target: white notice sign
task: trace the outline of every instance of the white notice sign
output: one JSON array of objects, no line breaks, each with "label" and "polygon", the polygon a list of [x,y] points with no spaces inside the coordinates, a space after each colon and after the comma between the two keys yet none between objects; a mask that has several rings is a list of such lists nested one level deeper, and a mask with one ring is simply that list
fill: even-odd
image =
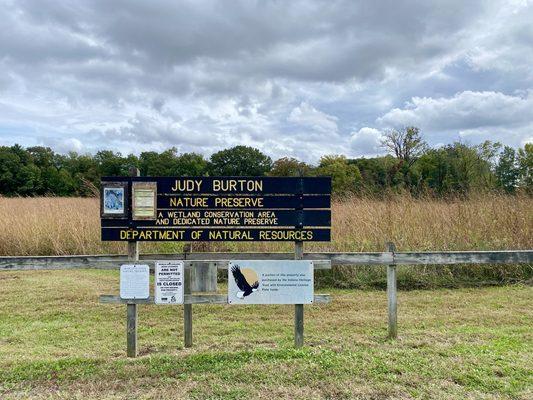
[{"label": "white notice sign", "polygon": [[150,294],[149,267],[150,266],[142,264],[128,264],[120,266],[120,297],[123,299],[148,299]]},{"label": "white notice sign", "polygon": [[228,265],[228,303],[233,304],[312,304],[314,297],[314,271],[313,262],[304,260],[286,261],[231,260]]},{"label": "white notice sign", "polygon": [[155,261],[155,304],[183,304],[184,300],[184,291],[183,287],[184,283],[184,264],[182,261],[167,260],[163,261]]}]

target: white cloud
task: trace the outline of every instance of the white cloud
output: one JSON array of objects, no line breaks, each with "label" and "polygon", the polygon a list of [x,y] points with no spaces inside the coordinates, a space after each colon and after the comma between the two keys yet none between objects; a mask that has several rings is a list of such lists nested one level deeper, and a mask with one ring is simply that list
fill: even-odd
[{"label": "white cloud", "polygon": [[456,139],[460,138],[473,142],[479,142],[487,139],[495,141],[500,141],[517,146],[522,144],[526,135],[530,134],[533,127],[533,118],[531,112],[533,108],[533,90],[521,95],[507,95],[502,93],[485,91],[481,92],[464,91],[451,97],[431,98],[413,98],[402,108],[396,108],[391,110],[377,120],[378,125],[384,127],[399,127],[413,125],[419,127],[422,131],[430,134],[445,133],[455,134]]},{"label": "white cloud", "polygon": [[337,124],[337,118],[327,114],[317,109],[306,102],[302,102],[301,104],[293,109],[288,116],[287,121],[310,129],[317,132],[328,134],[336,134],[338,129]]},{"label": "white cloud", "polygon": [[79,140],[75,138],[69,138],[49,137],[41,138],[42,142],[45,146],[49,146],[54,148],[57,151],[61,153],[75,152],[80,153],[83,149],[83,143]]},{"label": "white cloud", "polygon": [[381,142],[383,138],[382,133],[377,129],[368,127],[364,127],[353,133],[352,132],[350,140],[350,145],[352,152],[355,156],[373,156],[385,153],[381,145]]},{"label": "white cloud", "polygon": [[466,129],[476,127],[498,127],[504,125],[528,123],[532,120],[530,113],[533,108],[533,92],[529,92],[524,96],[514,96],[496,92],[479,92],[465,91],[450,97],[442,98],[415,97],[402,108],[394,108],[376,121],[383,125],[398,126],[415,125],[421,128],[434,130],[439,129],[445,130],[450,129]]},{"label": "white cloud", "polygon": [[240,144],[255,146],[273,157],[292,156],[316,162],[321,155],[335,153],[371,154],[377,150],[373,129],[383,130],[388,125],[419,124],[431,145],[462,139],[477,141],[493,138],[518,146],[531,138],[533,75],[533,1],[483,0],[410,1],[401,3],[310,0],[248,2],[199,1],[179,3],[168,0],[146,2],[114,1],[43,2],[32,0],[8,1],[0,10],[5,35],[0,35],[0,143],[41,144],[43,136],[57,150],[77,148],[75,143],[65,146],[61,140],[75,139],[82,144],[81,151],[93,152],[105,148],[125,153],[176,147],[182,151],[197,151],[207,155],[224,147]]}]

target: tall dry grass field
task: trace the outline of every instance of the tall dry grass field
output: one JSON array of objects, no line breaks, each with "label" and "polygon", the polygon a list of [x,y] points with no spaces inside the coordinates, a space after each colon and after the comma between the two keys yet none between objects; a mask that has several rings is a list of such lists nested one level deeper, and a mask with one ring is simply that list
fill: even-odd
[{"label": "tall dry grass field", "polygon": [[76,198],[43,197],[39,198],[0,198],[0,255],[53,255],[86,254],[123,251],[123,246],[115,243],[104,243],[99,240],[99,204],[96,198]]},{"label": "tall dry grass field", "polygon": [[[533,248],[533,199],[529,197],[514,197],[491,194],[464,200],[448,201],[429,199],[415,199],[408,196],[401,196],[388,201],[365,198],[354,198],[334,201],[332,207],[333,240],[329,243],[308,243],[305,248],[309,251],[383,251],[385,241],[393,241],[399,250],[451,250],[526,249]],[[124,243],[100,242],[99,201],[94,198],[66,198],[44,197],[40,198],[0,198],[0,255],[48,255],[124,253],[126,249]],[[291,243],[260,243],[212,243],[194,244],[193,251],[288,251],[293,248]],[[141,252],[166,252],[181,251],[182,243],[142,243]]]}]

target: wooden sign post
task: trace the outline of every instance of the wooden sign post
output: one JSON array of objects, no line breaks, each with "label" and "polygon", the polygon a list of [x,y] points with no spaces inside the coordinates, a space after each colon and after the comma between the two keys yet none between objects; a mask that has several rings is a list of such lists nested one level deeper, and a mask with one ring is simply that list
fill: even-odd
[{"label": "wooden sign post", "polygon": [[[294,330],[294,343],[296,348],[302,347],[304,343],[304,304],[295,304]],[[303,260],[303,255],[304,245],[302,241],[297,241],[299,242],[295,242],[295,260]]]},{"label": "wooden sign post", "polygon": [[[304,308],[303,304],[295,304],[294,331],[294,344],[296,348],[303,347],[304,341]],[[304,253],[304,245],[303,241],[295,241],[295,260],[302,260]],[[300,171],[299,194],[298,192],[299,201],[297,209],[297,212],[303,213],[303,193],[303,180]],[[303,219],[301,213],[295,226],[296,229],[303,229]]]},{"label": "wooden sign post", "polygon": [[[137,303],[127,303],[127,357],[136,357],[138,353],[137,340]],[[139,261],[139,245],[137,241],[128,241],[128,261],[135,262]],[[130,176],[136,177],[140,175],[139,169],[133,167],[129,169]]]},{"label": "wooden sign post", "polygon": [[[193,343],[193,337],[192,326],[193,322],[192,311],[192,304],[187,304],[187,302],[184,306],[184,347],[188,348],[192,347]],[[184,288],[184,292],[186,295],[191,294],[191,282],[192,268],[186,268],[185,271]]]}]

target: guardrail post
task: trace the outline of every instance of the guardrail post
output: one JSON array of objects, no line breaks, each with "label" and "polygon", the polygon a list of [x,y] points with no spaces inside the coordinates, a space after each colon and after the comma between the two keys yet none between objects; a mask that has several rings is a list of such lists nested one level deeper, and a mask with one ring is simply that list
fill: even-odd
[{"label": "guardrail post", "polygon": [[[395,264],[390,264],[387,268],[387,287],[388,309],[388,337],[392,339],[397,338],[397,289],[396,266]],[[386,245],[388,252],[394,253],[396,249],[394,244],[392,242],[388,242]]]},{"label": "guardrail post", "polygon": [[[136,357],[138,353],[137,338],[137,304],[127,304],[127,322],[126,326],[127,334],[127,357]],[[137,241],[130,241],[128,244],[128,261],[136,262],[139,261],[139,245]],[[139,176],[140,172],[138,168],[132,167],[129,170],[130,176]],[[132,200],[130,197],[130,205],[132,204]],[[130,189],[130,195],[132,192],[130,187]],[[130,213],[131,211],[131,205],[130,207]]]}]

